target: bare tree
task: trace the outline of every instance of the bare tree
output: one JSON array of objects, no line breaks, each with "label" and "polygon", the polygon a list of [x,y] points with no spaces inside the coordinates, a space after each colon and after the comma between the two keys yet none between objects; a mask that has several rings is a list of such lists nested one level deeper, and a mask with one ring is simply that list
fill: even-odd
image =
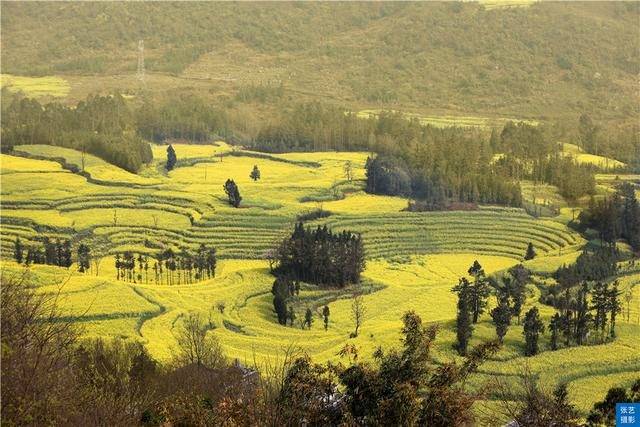
[{"label": "bare tree", "polygon": [[177,334],[178,349],[176,359],[177,364],[185,366],[192,364],[203,365],[212,368],[217,368],[223,366],[225,361],[222,349],[216,337],[212,334],[208,333],[211,328],[211,324],[206,325],[199,314],[191,313],[185,317],[182,327]]},{"label": "bare tree", "polygon": [[348,181],[352,181],[353,179],[353,166],[351,161],[350,160],[346,162],[343,167],[345,177]]},{"label": "bare tree", "polygon": [[625,293],[625,299],[627,306],[627,322],[631,321],[630,320],[630,313],[631,303],[633,300],[633,288],[634,287],[630,286]]},{"label": "bare tree", "polygon": [[2,335],[1,385],[2,399],[1,406],[2,424],[20,424],[28,420],[32,425],[47,424],[62,424],[77,415],[73,404],[77,385],[73,382],[72,369],[75,347],[78,340],[79,332],[71,320],[64,320],[58,308],[58,302],[64,282],[57,293],[46,295],[35,293],[33,285],[29,282],[28,269],[21,274],[9,274],[3,271],[0,277]]},{"label": "bare tree", "polygon": [[366,306],[365,308],[363,297],[361,293],[358,293],[354,295],[352,302],[352,319],[354,323],[355,329],[354,333],[350,334],[353,339],[358,336],[358,332],[364,321],[366,313]]}]

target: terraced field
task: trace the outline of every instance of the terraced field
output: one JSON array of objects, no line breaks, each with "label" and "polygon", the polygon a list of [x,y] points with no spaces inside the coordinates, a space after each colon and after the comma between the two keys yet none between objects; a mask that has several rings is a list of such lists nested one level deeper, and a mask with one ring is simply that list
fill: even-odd
[{"label": "terraced field", "polygon": [[[202,243],[214,243],[223,258],[258,259],[290,230],[298,215],[320,207],[334,214],[316,223],[359,231],[366,237],[368,258],[441,252],[469,252],[501,255],[519,259],[530,240],[541,253],[555,253],[564,248],[581,244],[580,238],[562,225],[552,221],[535,220],[520,210],[486,208],[472,212],[414,213],[400,212],[406,205],[406,199],[368,195],[362,191],[366,153],[303,153],[269,156],[248,152],[232,152],[229,146],[221,144],[217,146],[176,146],[179,162],[177,168],[169,173],[163,172],[164,147],[154,146],[156,161],[139,175],[130,174],[90,155],[85,156],[85,177],[66,170],[82,163],[81,154],[73,150],[48,146],[20,146],[16,151],[38,159],[2,155],[3,247],[7,251],[18,235],[29,242],[38,232],[54,235],[91,235],[105,237],[112,243],[112,253],[126,248],[149,254],[161,247],[193,248]],[[232,209],[226,202],[221,183],[232,177],[239,185],[243,198],[241,209]],[[351,161],[356,175],[351,183],[343,178],[343,165]],[[254,183],[248,176],[254,164],[262,171],[262,179]]]},{"label": "terraced field", "polygon": [[572,157],[579,163],[594,165],[604,170],[612,170],[625,167],[624,163],[614,159],[602,156],[586,153],[581,148],[574,144],[564,143],[563,146],[563,152],[567,155]]},{"label": "terraced field", "polygon": [[62,98],[67,96],[70,90],[70,86],[67,80],[61,77],[55,76],[36,77],[20,76],[16,76],[8,74],[2,74],[0,77],[0,87],[6,87],[13,92],[21,92],[28,96],[37,98],[48,97]]},{"label": "terraced field", "polygon": [[[433,115],[427,116],[414,113],[403,113],[408,119],[417,119],[422,125],[430,125],[436,127],[475,127],[487,129],[503,127],[506,122],[510,121],[521,122],[525,122],[532,125],[537,125],[538,121],[531,119],[527,119],[496,117],[462,116],[442,115]],[[521,0],[495,0],[485,2],[485,8],[490,9],[505,7],[520,7],[527,6],[533,1]],[[358,117],[376,117],[380,112],[380,110],[362,110],[357,112]]]},{"label": "terraced field", "polygon": [[[476,211],[413,213],[402,211],[408,201],[400,198],[367,195],[362,191],[366,153],[293,153],[274,156],[242,151],[221,144],[214,146],[175,145],[179,166],[167,174],[163,168],[165,147],[153,146],[156,160],[138,175],[129,174],[90,156],[85,157],[85,175],[69,172],[69,165],[81,161],[80,153],[60,148],[36,146],[18,148],[32,158],[1,154],[3,269],[8,273],[19,274],[23,269],[10,260],[16,236],[29,245],[37,236],[72,237],[75,245],[85,240],[106,242],[107,252],[100,265],[99,276],[54,267],[33,266],[29,269],[40,292],[53,293],[63,284],[60,301],[64,316],[77,322],[88,336],[107,336],[141,340],[156,358],[169,360],[175,345],[174,331],[185,314],[198,311],[207,318],[228,355],[251,363],[273,361],[289,346],[306,352],[319,361],[336,360],[353,327],[350,317],[350,289],[343,292],[320,291],[305,285],[294,303],[300,318],[308,306],[316,315],[312,330],[279,326],[274,319],[271,290],[272,279],[263,253],[290,231],[298,215],[320,208],[331,212],[330,216],[309,223],[363,233],[367,258],[364,283],[367,312],[362,334],[354,342],[366,360],[377,347],[397,345],[401,313],[413,308],[427,321],[442,324],[435,355],[441,361],[457,357],[452,349],[455,298],[450,289],[477,258],[488,273],[497,273],[521,261],[527,244],[532,241],[539,256],[525,265],[544,276],[559,266],[574,260],[585,241],[558,219],[534,219],[522,210],[486,206]],[[570,383],[570,392],[585,412],[597,397],[585,391],[594,384],[604,387],[617,381],[627,382],[640,367],[640,346],[632,338],[640,333],[638,307],[630,307],[630,318],[620,321],[620,339],[604,346],[546,352],[533,358],[522,358],[522,327],[514,324],[507,335],[505,348],[483,370],[480,379],[492,379],[496,374],[513,381],[525,362],[546,381],[557,381],[556,367]],[[164,247],[193,248],[203,243],[215,246],[221,259],[216,278],[191,285],[130,284],[115,280],[114,253],[125,250],[152,254]],[[221,186],[228,177],[237,181],[243,200],[239,210],[228,206]],[[621,287],[631,289],[636,301],[640,300],[640,273],[632,269],[621,278]],[[494,337],[494,327],[486,315],[474,334],[474,343]],[[331,312],[329,331],[323,331],[319,309],[328,302]],[[356,175],[351,183],[344,178],[343,166],[350,160]],[[248,177],[253,165],[258,165],[263,179],[255,183]],[[536,303],[538,289],[530,287],[528,305]],[[226,303],[224,314],[215,307],[220,301]],[[552,310],[542,307],[542,316],[548,319]]]}]

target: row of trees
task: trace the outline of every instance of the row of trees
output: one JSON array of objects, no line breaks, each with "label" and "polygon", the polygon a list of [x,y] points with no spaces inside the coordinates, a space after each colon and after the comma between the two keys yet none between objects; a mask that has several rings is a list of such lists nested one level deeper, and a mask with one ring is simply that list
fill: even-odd
[{"label": "row of trees", "polygon": [[121,254],[115,254],[116,279],[137,283],[149,283],[151,279],[155,284],[173,285],[178,284],[188,284],[215,277],[215,273],[217,261],[215,248],[201,244],[199,248],[194,252],[187,250],[183,250],[177,253],[169,248],[157,254],[155,258],[142,254],[136,254],[128,251]]},{"label": "row of trees", "polygon": [[[151,147],[136,134],[132,114],[122,96],[116,94],[104,96],[89,96],[86,101],[81,101],[75,106],[67,106],[57,103],[40,104],[37,100],[15,96],[7,97],[2,107],[2,145],[4,151],[10,151],[15,145],[32,144],[41,144],[61,146],[92,154],[131,172],[137,172],[143,165],[152,161]],[[78,166],[84,169],[84,164]]]},{"label": "row of trees", "polygon": [[36,264],[43,264],[54,265],[68,268],[73,264],[71,242],[67,239],[63,240],[57,239],[52,241],[48,236],[37,238],[41,244],[35,245],[24,246],[19,237],[14,241],[14,258],[17,263],[25,263],[25,265]]},{"label": "row of trees", "polygon": [[318,285],[334,286],[343,287],[350,283],[359,283],[360,275],[364,268],[365,263],[363,242],[361,236],[346,230],[336,233],[330,230],[325,226],[314,229],[306,228],[302,222],[296,224],[295,228],[290,237],[283,240],[274,253],[275,260],[274,273],[278,276],[283,276]]}]

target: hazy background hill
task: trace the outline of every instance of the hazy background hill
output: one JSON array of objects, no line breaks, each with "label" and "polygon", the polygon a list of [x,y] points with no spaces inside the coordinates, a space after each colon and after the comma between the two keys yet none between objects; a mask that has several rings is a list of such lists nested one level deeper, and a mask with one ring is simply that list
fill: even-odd
[{"label": "hazy background hill", "polygon": [[[355,108],[394,108],[421,112],[496,115],[538,118],[576,117],[585,112],[606,121],[637,120],[639,111],[638,76],[640,72],[639,3],[535,3],[526,7],[492,8],[476,3],[273,3],[265,4],[237,3],[18,3],[2,3],[2,73],[25,75],[67,75],[71,79],[90,74],[105,76],[135,74],[137,62],[137,41],[143,38],[147,73],[168,73],[175,78],[157,89],[182,85],[186,90],[207,81],[209,95],[230,97],[250,85],[283,86],[289,98],[330,99]],[[127,86],[126,78],[117,84]]]}]

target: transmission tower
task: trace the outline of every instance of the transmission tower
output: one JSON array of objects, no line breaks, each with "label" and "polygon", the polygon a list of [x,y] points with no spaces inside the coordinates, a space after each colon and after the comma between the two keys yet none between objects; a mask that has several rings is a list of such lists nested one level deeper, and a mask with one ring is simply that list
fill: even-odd
[{"label": "transmission tower", "polygon": [[138,61],[136,77],[141,81],[144,82],[145,78],[144,52],[144,43],[142,39],[138,41]]}]

